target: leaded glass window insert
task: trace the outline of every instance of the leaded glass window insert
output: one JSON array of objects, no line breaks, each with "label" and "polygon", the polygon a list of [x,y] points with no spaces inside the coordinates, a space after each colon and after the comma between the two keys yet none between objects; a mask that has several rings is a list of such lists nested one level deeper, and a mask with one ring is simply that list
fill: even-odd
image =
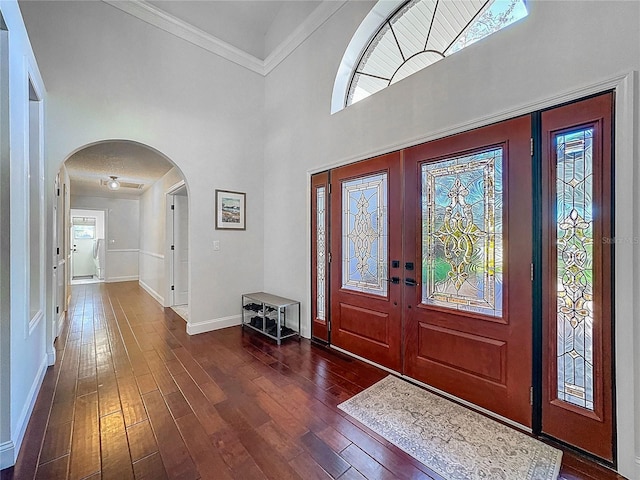
[{"label": "leaded glass window insert", "polygon": [[557,364],[558,378],[557,399],[594,411],[593,325],[594,319],[593,290],[593,246],[594,238],[593,205],[592,201],[593,189],[592,154],[593,128],[587,128],[555,136],[556,160],[556,222],[557,254]]},{"label": "leaded glass window insert", "polygon": [[316,194],[317,201],[316,210],[316,220],[317,226],[316,239],[317,243],[316,248],[317,255],[316,262],[316,274],[317,283],[316,290],[317,294],[316,303],[316,316],[318,320],[326,320],[326,300],[325,296],[326,288],[326,235],[325,186],[317,187]]},{"label": "leaded glass window insert", "polygon": [[342,288],[386,297],[388,291],[387,274],[388,252],[388,221],[387,217],[388,201],[388,173],[381,173],[342,182],[342,189]]},{"label": "leaded glass window insert", "polygon": [[422,184],[422,300],[423,304],[440,306],[498,317],[502,317],[503,275],[503,239],[502,234],[503,214],[502,161],[503,151],[501,147],[485,151],[423,164],[421,168]]},{"label": "leaded glass window insert", "polygon": [[353,70],[345,100],[345,106],[349,106],[426,67],[486,37],[527,16],[525,0],[478,0],[456,1],[426,0],[411,0],[406,2],[381,25],[364,50],[357,64]]}]

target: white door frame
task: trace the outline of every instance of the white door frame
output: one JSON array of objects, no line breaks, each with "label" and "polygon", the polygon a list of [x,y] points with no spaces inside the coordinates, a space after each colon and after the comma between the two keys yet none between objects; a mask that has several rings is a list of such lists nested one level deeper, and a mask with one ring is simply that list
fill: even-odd
[{"label": "white door frame", "polygon": [[[174,292],[172,288],[174,277],[174,256],[171,247],[173,244],[174,235],[173,214],[171,207],[173,204],[173,197],[177,192],[183,188],[187,188],[185,180],[181,180],[168,188],[165,192],[166,218],[165,227],[165,284],[164,307],[170,307],[174,305]],[[190,274],[188,280],[190,293]]]}]

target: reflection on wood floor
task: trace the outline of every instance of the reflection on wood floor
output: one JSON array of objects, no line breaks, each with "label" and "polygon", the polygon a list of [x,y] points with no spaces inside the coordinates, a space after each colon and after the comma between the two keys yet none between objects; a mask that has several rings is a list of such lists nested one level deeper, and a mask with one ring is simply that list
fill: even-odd
[{"label": "reflection on wood floor", "polygon": [[[56,343],[57,363],[48,369],[15,467],[2,471],[1,480],[18,479],[200,479],[342,479],[441,478],[420,463],[337,409],[336,405],[388,375],[384,371],[354,359],[314,345],[306,340],[288,340],[280,348],[263,336],[234,327],[195,336],[186,335],[184,321],[170,309],[165,310],[134,282],[74,286],[67,324]],[[569,454],[565,454],[562,475],[567,479],[621,478]]]}]

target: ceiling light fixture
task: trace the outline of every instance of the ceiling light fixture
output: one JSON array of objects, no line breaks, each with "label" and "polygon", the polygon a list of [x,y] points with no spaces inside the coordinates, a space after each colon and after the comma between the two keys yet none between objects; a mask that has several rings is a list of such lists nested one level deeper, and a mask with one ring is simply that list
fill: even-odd
[{"label": "ceiling light fixture", "polygon": [[120,182],[118,181],[116,176],[110,176],[110,180],[107,182],[107,186],[110,190],[114,191],[119,189],[120,187]]}]

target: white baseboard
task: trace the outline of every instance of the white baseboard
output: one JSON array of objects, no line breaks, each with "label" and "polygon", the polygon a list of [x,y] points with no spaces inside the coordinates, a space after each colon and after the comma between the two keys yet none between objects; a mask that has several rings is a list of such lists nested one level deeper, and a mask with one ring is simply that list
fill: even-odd
[{"label": "white baseboard", "polygon": [[152,288],[143,281],[139,279],[138,281],[140,286],[148,293],[159,303],[164,306],[164,297],[162,296]]},{"label": "white baseboard", "polygon": [[15,453],[15,447],[12,441],[7,441],[0,444],[0,470],[3,469],[8,468],[14,465],[16,456]]},{"label": "white baseboard", "polygon": [[137,275],[133,275],[135,276],[126,276],[114,277],[110,277],[105,280],[105,283],[111,283],[129,281],[134,281],[139,280],[139,276]]},{"label": "white baseboard", "polygon": [[242,321],[242,314],[234,315],[195,323],[187,322],[186,332],[190,335],[192,335],[234,326],[240,325]]},{"label": "white baseboard", "polygon": [[20,449],[33,409],[48,366],[48,355],[45,355],[43,358],[35,379],[31,387],[26,400],[25,405],[19,417],[15,434],[12,440],[14,457],[12,460],[12,465],[14,464]]}]

